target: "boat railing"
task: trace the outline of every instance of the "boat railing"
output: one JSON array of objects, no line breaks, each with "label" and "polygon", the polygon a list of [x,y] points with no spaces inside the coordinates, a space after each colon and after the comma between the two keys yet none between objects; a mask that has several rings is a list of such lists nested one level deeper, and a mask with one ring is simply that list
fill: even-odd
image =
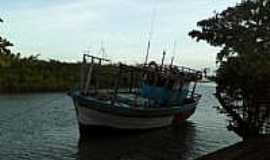
[{"label": "boat railing", "polygon": [[117,100],[117,95],[120,93],[131,93],[136,95],[139,93],[140,83],[142,79],[141,75],[142,71],[136,67],[126,65],[122,64],[111,64],[109,60],[107,59],[97,57],[85,54],[83,57],[83,61],[81,71],[81,80],[80,84],[81,88],[81,93],[85,95],[90,95],[98,97],[103,97],[100,95],[104,95],[104,97],[109,97],[113,105]]},{"label": "boat railing", "polygon": [[147,64],[146,66],[145,64],[143,68],[144,72],[155,73],[160,73],[166,75],[167,73],[171,73],[170,76],[180,78],[180,77],[190,81],[197,81],[202,79],[202,71],[193,69],[188,67],[182,66],[171,65],[155,66],[157,67],[152,69],[148,69],[146,68],[151,68],[151,65]]},{"label": "boat railing", "polygon": [[[156,78],[160,76],[165,76],[165,79],[169,79],[166,76],[170,76],[170,79],[181,79],[188,82],[194,81],[194,84],[190,92],[190,97],[197,96],[195,95],[196,81],[198,80],[200,72],[186,67],[182,67],[177,71],[180,71],[176,74],[169,73],[171,72],[164,69],[157,71],[153,71],[145,66],[141,65],[135,66],[126,65],[121,63],[117,64],[111,64],[110,60],[89,55],[84,54],[83,59],[81,70],[81,82],[80,86],[82,94],[87,95],[95,96],[98,98],[104,98],[111,101],[112,104],[116,104],[119,94],[124,93],[129,93],[133,95],[135,105],[138,98],[142,92],[143,84],[145,80],[144,74],[149,74],[150,78],[154,74]],[[178,74],[180,72],[184,72],[186,74]]]},{"label": "boat railing", "polygon": [[[107,63],[111,61],[110,60],[103,58],[98,57],[87,54],[83,54],[83,59],[81,67],[80,89],[83,94],[87,94],[87,93],[93,86],[93,80],[97,78],[95,73],[100,70],[101,66],[105,63],[103,62]],[[97,82],[94,87],[95,88],[97,88],[97,84],[98,86]]]}]

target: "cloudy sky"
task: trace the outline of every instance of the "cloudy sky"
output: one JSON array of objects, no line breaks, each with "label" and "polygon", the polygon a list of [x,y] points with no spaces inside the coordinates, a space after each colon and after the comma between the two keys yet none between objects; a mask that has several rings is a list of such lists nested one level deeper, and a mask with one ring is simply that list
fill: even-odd
[{"label": "cloudy sky", "polygon": [[151,26],[151,21],[154,21],[153,30],[152,45],[150,59],[159,60],[163,49],[165,49],[168,53],[166,58],[168,63],[172,53],[175,40],[176,42],[176,63],[198,68],[215,66],[215,54],[219,49],[208,46],[205,42],[198,43],[187,35],[189,31],[196,28],[196,22],[204,18],[212,16],[214,11],[220,11],[226,7],[235,5],[240,0],[9,0],[0,0],[0,16],[4,19],[5,23],[0,26],[0,34],[3,35],[15,44],[12,50],[16,52],[20,51],[23,55],[40,54],[42,59],[48,59],[52,58],[64,61],[76,61],[80,60],[82,51],[88,50],[93,54],[98,55],[102,42],[108,57],[115,61],[123,61],[129,63],[136,63],[143,62],[145,54],[148,37]]}]

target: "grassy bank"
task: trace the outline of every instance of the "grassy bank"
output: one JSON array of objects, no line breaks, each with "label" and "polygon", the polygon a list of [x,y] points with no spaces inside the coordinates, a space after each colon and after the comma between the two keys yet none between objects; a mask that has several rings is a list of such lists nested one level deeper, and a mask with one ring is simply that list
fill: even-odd
[{"label": "grassy bank", "polygon": [[0,56],[0,93],[15,93],[38,92],[44,92],[67,91],[72,87],[79,82],[80,67],[80,63],[69,63],[61,62],[53,60],[48,61],[40,60],[35,56],[26,57],[22,58],[19,53],[16,55],[11,53],[7,54],[1,53]]},{"label": "grassy bank", "polygon": [[[14,45],[9,41],[0,35],[0,93],[15,93],[38,92],[45,92],[66,91],[73,87],[73,86],[79,82],[80,67],[80,63],[69,63],[52,60],[47,61],[38,59],[38,55],[34,55],[27,57],[23,56],[19,53],[14,53],[9,49]],[[0,17],[0,23],[4,22]]]},{"label": "grassy bank", "polygon": [[[81,66],[81,62],[75,63],[71,63],[63,62],[52,60],[47,61],[38,59],[38,56],[22,57],[18,54],[8,53],[0,53],[0,93],[20,93],[43,92],[57,92],[68,91],[76,86],[80,83]],[[91,78],[93,84],[99,83],[99,88],[111,88],[114,84],[114,78],[118,71],[116,64],[106,64],[108,65],[103,65],[98,69],[101,74],[100,76]],[[123,74],[119,85],[127,87],[128,74]]]}]

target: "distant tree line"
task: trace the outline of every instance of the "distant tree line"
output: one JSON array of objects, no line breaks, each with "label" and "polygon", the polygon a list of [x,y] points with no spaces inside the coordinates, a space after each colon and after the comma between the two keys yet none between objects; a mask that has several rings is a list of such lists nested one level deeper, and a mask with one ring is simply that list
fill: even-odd
[{"label": "distant tree line", "polygon": [[[27,57],[22,57],[20,53],[15,54],[8,48],[14,45],[0,35],[0,93],[9,93],[32,92],[57,91],[66,91],[72,87],[79,82],[80,72],[80,63],[67,63],[54,60],[44,61],[46,60],[39,60],[38,57],[40,55],[34,55]],[[0,22],[4,22],[3,21],[0,17]]]},{"label": "distant tree line", "polygon": [[[53,59],[49,60],[42,60],[38,58],[39,54],[26,57],[19,53],[13,53],[10,49],[13,45],[11,42],[4,38],[0,34],[0,93],[15,93],[38,92],[44,92],[67,91],[71,89],[78,88],[80,83],[81,73],[81,62],[74,63],[62,62]],[[101,74],[93,74],[96,76],[92,77],[90,89],[97,88],[112,88],[115,84],[115,77],[119,71],[116,64],[107,63],[95,69]],[[122,87],[127,87],[130,80],[127,74],[123,75],[119,85]],[[86,76],[88,73],[89,65],[84,69]],[[0,17],[0,23],[4,21]]]},{"label": "distant tree line", "polygon": [[[64,63],[53,60],[48,61],[40,60],[33,56],[28,57],[24,58],[20,58],[18,55],[12,54],[7,55],[2,53],[0,55],[2,63],[0,66],[0,92],[4,93],[8,93],[33,92],[56,91],[66,91],[79,82],[79,64],[73,63],[75,64],[69,63]],[[1,58],[5,57],[4,60]]]}]

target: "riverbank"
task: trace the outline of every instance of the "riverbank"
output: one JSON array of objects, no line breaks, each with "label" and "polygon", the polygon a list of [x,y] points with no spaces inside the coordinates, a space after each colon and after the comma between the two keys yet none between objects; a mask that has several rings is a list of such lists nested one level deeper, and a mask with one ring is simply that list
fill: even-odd
[{"label": "riverbank", "polygon": [[62,93],[70,91],[74,85],[73,86],[71,85],[70,87],[60,88],[54,88],[46,87],[48,88],[43,87],[37,88],[31,88],[31,86],[28,88],[13,88],[9,90],[9,89],[0,90],[0,95],[12,95],[29,94],[35,94],[52,93]]},{"label": "riverbank", "polygon": [[265,160],[270,159],[270,136],[264,136],[262,137],[258,137],[254,138],[241,142],[235,144],[209,154],[201,157],[196,160]]},{"label": "riverbank", "polygon": [[[44,60],[38,59],[38,55],[36,56],[22,57],[18,54],[8,53],[10,54],[0,53],[0,93],[10,94],[17,93],[29,93],[52,92],[60,92],[67,91],[75,87],[80,82],[80,78],[81,62],[63,62],[50,59],[51,60]],[[116,64],[107,64],[100,67],[100,71],[104,72],[104,76],[98,78],[99,83],[100,87],[105,88],[111,85],[107,83],[112,81],[113,77],[117,71]],[[97,81],[97,79],[92,79],[93,82]]]},{"label": "riverbank", "polygon": [[53,60],[47,61],[30,58],[10,58],[6,55],[1,55],[0,53],[0,58],[3,57],[2,62],[6,62],[3,64],[0,63],[0,93],[25,93],[48,92],[58,92],[67,91],[73,87],[73,86],[79,82],[80,72],[80,63],[70,63],[54,61]]}]

